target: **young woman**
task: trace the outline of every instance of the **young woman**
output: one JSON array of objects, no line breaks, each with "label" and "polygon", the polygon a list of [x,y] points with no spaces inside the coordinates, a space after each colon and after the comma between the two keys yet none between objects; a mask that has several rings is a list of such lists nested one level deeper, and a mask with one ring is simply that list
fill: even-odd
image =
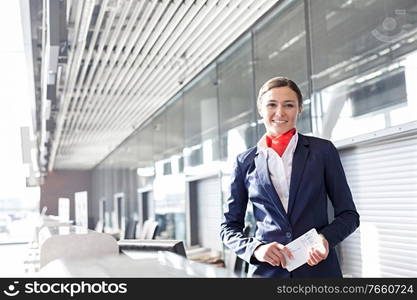
[{"label": "young woman", "polygon": [[[225,245],[250,264],[248,276],[277,277],[341,277],[342,275],[334,247],[359,227],[359,219],[337,150],[330,141],[297,133],[296,127],[297,119],[302,110],[302,95],[295,82],[283,77],[277,77],[269,80],[261,87],[257,101],[258,110],[264,122],[266,133],[256,145],[238,156],[231,176],[230,196],[226,204],[225,219],[221,226],[221,236]],[[289,273],[285,267],[287,263],[286,256],[291,259],[292,253],[284,246],[313,228],[317,229],[321,245],[310,250],[307,263]],[[254,216],[256,223],[256,232],[254,237],[247,237],[243,234],[244,222],[248,201],[252,203]],[[328,197],[333,205],[335,218],[329,225],[327,203]]]}]

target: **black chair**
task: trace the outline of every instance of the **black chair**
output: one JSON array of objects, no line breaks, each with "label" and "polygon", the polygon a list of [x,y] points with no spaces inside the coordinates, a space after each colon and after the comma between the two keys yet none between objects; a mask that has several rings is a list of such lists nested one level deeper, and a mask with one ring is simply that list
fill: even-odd
[{"label": "black chair", "polygon": [[134,220],[130,220],[126,222],[126,228],[124,234],[124,239],[135,239],[136,237],[136,228],[138,221]]}]

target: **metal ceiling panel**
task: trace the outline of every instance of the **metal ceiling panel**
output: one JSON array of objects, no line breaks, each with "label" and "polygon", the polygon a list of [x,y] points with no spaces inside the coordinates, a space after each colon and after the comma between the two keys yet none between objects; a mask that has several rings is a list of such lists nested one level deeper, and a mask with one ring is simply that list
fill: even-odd
[{"label": "metal ceiling panel", "polygon": [[[275,4],[278,0],[148,0],[144,1],[132,0],[66,0],[66,7],[68,38],[68,56],[67,63],[59,67],[58,87],[59,103],[54,130],[42,140],[48,140],[49,150],[48,169],[89,169],[95,166],[192,79]],[[44,36],[48,27],[41,21]],[[160,82],[164,82],[164,89],[160,88]],[[42,54],[42,60],[47,59]]]}]

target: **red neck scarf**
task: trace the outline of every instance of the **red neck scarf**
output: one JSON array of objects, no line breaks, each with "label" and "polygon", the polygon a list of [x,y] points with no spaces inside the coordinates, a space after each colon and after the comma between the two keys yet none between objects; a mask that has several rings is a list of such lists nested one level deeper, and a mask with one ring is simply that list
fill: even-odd
[{"label": "red neck scarf", "polygon": [[267,146],[271,148],[272,148],[281,158],[291,139],[295,133],[296,132],[295,128],[294,128],[277,137],[268,136],[267,134],[266,138],[266,142]]}]

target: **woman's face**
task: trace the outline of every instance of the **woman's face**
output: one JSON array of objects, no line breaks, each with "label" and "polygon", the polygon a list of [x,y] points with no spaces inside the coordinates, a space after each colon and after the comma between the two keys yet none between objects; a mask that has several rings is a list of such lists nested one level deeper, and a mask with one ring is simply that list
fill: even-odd
[{"label": "woman's face", "polygon": [[301,112],[301,108],[298,103],[297,95],[290,87],[279,87],[277,88],[272,88],[262,96],[259,111],[263,119],[268,135],[275,136],[281,135],[291,129],[296,127],[297,118],[299,113]]}]

